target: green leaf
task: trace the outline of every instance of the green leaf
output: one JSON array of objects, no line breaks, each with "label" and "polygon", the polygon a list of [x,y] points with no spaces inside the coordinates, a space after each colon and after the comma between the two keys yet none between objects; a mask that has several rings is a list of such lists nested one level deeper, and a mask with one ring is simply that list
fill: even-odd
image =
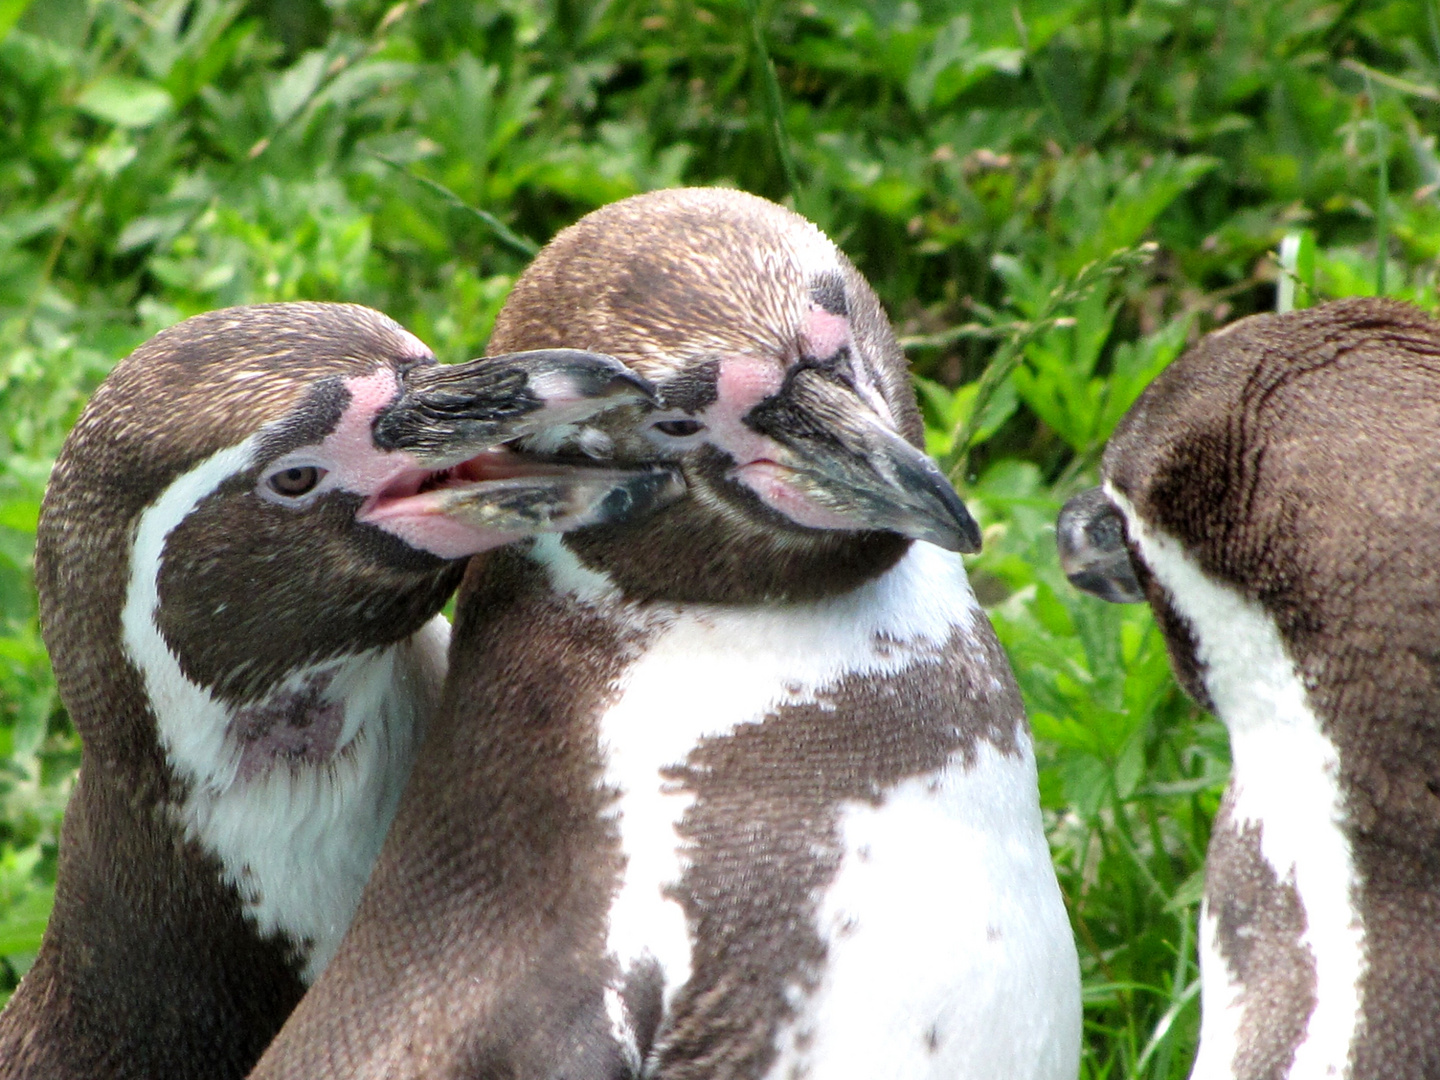
[{"label": "green leaf", "polygon": [[41,502],[37,499],[13,499],[0,503],[0,527],[7,528],[33,535],[37,528]]},{"label": "green leaf", "polygon": [[323,50],[312,50],[270,84],[268,95],[270,110],[274,121],[277,125],[285,123],[303,107],[317,91],[325,72],[327,56]]},{"label": "green leaf", "polygon": [[1182,913],[1200,903],[1204,895],[1205,874],[1203,866],[1190,874],[1174,891],[1165,909],[1177,913]]},{"label": "green leaf", "polygon": [[0,40],[2,42],[31,4],[33,0],[0,0]]},{"label": "green leaf", "polygon": [[0,956],[37,952],[54,902],[54,886],[39,885],[24,893],[18,901],[0,914]]},{"label": "green leaf", "polygon": [[1280,246],[1279,259],[1281,272],[1277,287],[1276,312],[1283,313],[1308,306],[1314,296],[1316,261],[1315,233],[1307,228],[1285,234]]},{"label": "green leaf", "polygon": [[152,125],[170,110],[172,103],[169,93],[157,84],[129,76],[112,75],[98,78],[82,91],[76,102],[77,107],[97,118],[127,128],[143,128]]}]

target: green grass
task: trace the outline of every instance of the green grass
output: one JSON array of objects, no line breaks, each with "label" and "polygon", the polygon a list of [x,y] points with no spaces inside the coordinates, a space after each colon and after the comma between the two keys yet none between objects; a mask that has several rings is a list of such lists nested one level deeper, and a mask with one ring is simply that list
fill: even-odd
[{"label": "green grass", "polygon": [[1024,0],[1018,4],[909,2],[415,0],[0,0],[0,992],[32,958],[50,901],[59,818],[79,754],[39,644],[30,574],[35,519],[48,468],[81,403],[114,361],[165,324],[225,304],[290,298],[359,300],[389,311],[451,361],[479,354],[510,285],[537,245],[590,208],[642,190],[681,183],[730,184],[791,203],[825,227],[876,285],[914,359],[933,452],[949,466],[987,530],[971,573],[1018,671],[1037,733],[1044,807],[1084,966],[1087,1010],[1085,1077],[1184,1077],[1198,1027],[1193,935],[1203,854],[1228,762],[1224,730],[1177,693],[1149,613],[1076,596],[1057,570],[1051,529],[1060,502],[1092,478],[1105,439],[1136,393],[1190,341],[1231,318],[1274,307],[1282,278],[1290,305],[1379,289],[1435,307],[1440,248],[1440,21],[1435,0]]}]

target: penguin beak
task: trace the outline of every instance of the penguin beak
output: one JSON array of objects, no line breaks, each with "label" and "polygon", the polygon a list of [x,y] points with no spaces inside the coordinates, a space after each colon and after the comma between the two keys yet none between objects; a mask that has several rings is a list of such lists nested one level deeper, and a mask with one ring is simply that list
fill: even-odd
[{"label": "penguin beak", "polygon": [[573,349],[547,349],[481,358],[464,364],[416,366],[405,372],[400,396],[376,416],[372,430],[376,446],[383,450],[403,450],[422,465],[444,469],[489,448],[548,429],[578,423],[621,405],[657,403],[656,388],[610,356]]},{"label": "penguin beak", "polygon": [[441,557],[458,558],[529,536],[627,520],[681,496],[685,487],[676,470],[652,465],[628,469],[525,455],[503,445],[517,439],[578,425],[614,408],[657,403],[655,387],[609,356],[577,350],[550,349],[488,357],[457,365],[424,365],[404,374],[400,396],[376,414],[371,431],[374,444],[385,452],[401,451],[416,465],[369,502],[358,517]]},{"label": "penguin beak", "polygon": [[1076,495],[1064,504],[1057,522],[1057,544],[1062,568],[1069,580],[1076,588],[1113,603],[1138,603],[1147,599],[1130,560],[1123,517],[1101,488],[1095,487]]},{"label": "penguin beak", "polygon": [[834,373],[817,367],[802,367],[791,370],[780,391],[756,404],[743,418],[744,425],[781,445],[782,459],[764,464],[784,474],[783,483],[832,517],[837,527],[891,531],[953,551],[971,553],[981,550],[980,528],[941,470],[924,452],[911,445],[846,382]]},{"label": "penguin beak", "polygon": [[[545,461],[512,455],[508,462],[489,462],[483,481],[451,484],[428,493],[429,512],[469,528],[509,539],[549,532],[565,532],[594,525],[611,524],[631,520],[678,499],[686,490],[678,471],[662,467],[627,469]],[[502,476],[508,464],[516,473],[510,477]]]}]

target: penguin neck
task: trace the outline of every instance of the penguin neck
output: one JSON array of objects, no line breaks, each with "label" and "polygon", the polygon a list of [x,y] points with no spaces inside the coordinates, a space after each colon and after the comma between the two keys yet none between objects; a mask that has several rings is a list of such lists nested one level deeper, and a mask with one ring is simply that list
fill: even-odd
[{"label": "penguin neck", "polygon": [[599,526],[566,534],[564,544],[588,568],[605,576],[629,598],[639,601],[763,606],[776,603],[813,601],[847,594],[890,571],[912,547],[912,541],[895,533],[834,531],[800,528],[752,499],[735,502],[709,494],[686,497],[634,523]]},{"label": "penguin neck", "polygon": [[42,523],[36,570],[45,635],[61,696],[83,743],[82,768],[64,818],[54,909],[38,957],[0,1018],[0,1061],[30,1054],[40,1072],[80,1062],[78,1075],[243,1077],[330,957],[353,914],[410,770],[421,727],[435,706],[444,676],[448,626],[440,615],[395,644],[335,658],[292,674],[259,699],[225,703],[186,676],[155,622],[155,559],[134,558],[134,542],[115,516],[80,529],[54,513]]},{"label": "penguin neck", "polygon": [[[399,800],[423,726],[440,695],[449,627],[438,615],[418,633],[391,647],[333,661],[278,686],[264,703],[226,708],[193,683],[176,682],[150,654],[143,670],[118,648],[84,665],[102,683],[79,690],[77,701],[109,703],[119,713],[74,715],[81,732],[150,727],[149,749],[112,753],[105,737],[85,747],[79,783],[66,809],[54,908],[39,956],[0,1020],[0,1060],[28,1045],[41,1066],[87,1061],[92,1076],[243,1077],[331,957],[350,922]],[[296,735],[326,723],[340,732],[327,758],[294,763],[286,757]],[[319,709],[297,709],[294,687],[318,680],[337,697],[312,696]],[[269,707],[269,747],[236,736]]]},{"label": "penguin neck", "polygon": [[143,674],[150,701],[156,705],[156,729],[169,769],[181,782],[181,794],[163,809],[182,834],[219,860],[223,882],[238,892],[245,918],[262,938],[280,937],[290,945],[304,983],[311,983],[329,962],[352,915],[396,809],[426,720],[435,708],[444,676],[449,627],[440,615],[411,637],[391,646],[329,660],[292,673],[263,698],[231,706],[184,677],[170,654],[147,653]]},{"label": "penguin neck", "polygon": [[[1205,573],[1176,540],[1145,527],[1122,497],[1112,494],[1126,511],[1128,532],[1172,608],[1189,630],[1195,665],[1213,708],[1229,731],[1232,756],[1231,779],[1213,831],[1201,925],[1203,984],[1201,1047],[1193,1076],[1250,1075],[1236,1063],[1256,1058],[1293,1064],[1275,1076],[1325,1075],[1331,1064],[1345,1062],[1360,1031],[1369,951],[1353,822],[1334,719],[1320,715],[1275,619],[1262,605]],[[1258,1019],[1262,998],[1294,1015]]]},{"label": "penguin neck", "polygon": [[262,696],[231,704],[188,677],[158,625],[154,582],[157,569],[135,559],[121,621],[125,656],[139,673],[168,771],[181,783],[162,810],[184,836],[220,862],[223,882],[238,892],[245,916],[262,938],[280,936],[289,943],[307,985],[325,968],[350,920],[408,777],[423,722],[434,709],[444,676],[449,627],[443,616],[435,616],[412,636],[394,644],[328,659],[293,671]]}]

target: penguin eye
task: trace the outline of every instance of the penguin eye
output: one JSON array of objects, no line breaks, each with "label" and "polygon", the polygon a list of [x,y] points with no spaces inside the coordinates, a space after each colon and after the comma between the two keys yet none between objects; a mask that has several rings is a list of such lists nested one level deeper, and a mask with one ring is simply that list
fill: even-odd
[{"label": "penguin eye", "polygon": [[653,429],[658,431],[665,435],[678,438],[690,436],[702,430],[704,426],[701,422],[691,419],[677,419],[657,422],[653,425]]},{"label": "penguin eye", "polygon": [[287,498],[297,498],[306,494],[313,490],[325,474],[326,470],[313,466],[296,466],[279,471],[271,475],[267,482],[270,489],[277,494]]}]

